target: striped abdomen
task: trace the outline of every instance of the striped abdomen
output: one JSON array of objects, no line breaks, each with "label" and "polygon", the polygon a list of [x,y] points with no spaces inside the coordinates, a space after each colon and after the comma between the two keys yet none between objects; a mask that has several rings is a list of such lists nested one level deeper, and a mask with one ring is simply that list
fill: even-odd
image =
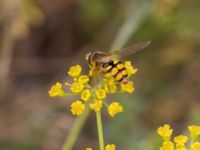
[{"label": "striped abdomen", "polygon": [[119,61],[113,61],[108,64],[104,64],[104,66],[105,72],[111,74],[114,78],[115,80],[121,83],[126,84],[128,81],[128,76],[127,71],[123,64]]}]

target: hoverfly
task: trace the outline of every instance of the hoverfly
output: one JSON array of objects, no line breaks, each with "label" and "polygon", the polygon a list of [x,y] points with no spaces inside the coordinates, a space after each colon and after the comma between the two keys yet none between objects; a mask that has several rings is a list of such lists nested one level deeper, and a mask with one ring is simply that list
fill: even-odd
[{"label": "hoverfly", "polygon": [[129,47],[125,48],[109,53],[104,52],[100,51],[89,52],[86,56],[89,65],[100,71],[100,72],[104,74],[108,73],[117,81],[123,84],[126,84],[128,81],[128,75],[127,71],[122,62],[118,60],[114,61],[113,57],[116,56],[126,56],[134,53],[145,48],[146,47],[151,43],[150,41],[147,41],[143,42],[134,44]]}]

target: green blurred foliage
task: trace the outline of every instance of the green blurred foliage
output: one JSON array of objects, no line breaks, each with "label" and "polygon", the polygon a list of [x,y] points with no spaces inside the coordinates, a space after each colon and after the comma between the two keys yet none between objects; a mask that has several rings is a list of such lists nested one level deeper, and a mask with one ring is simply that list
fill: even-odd
[{"label": "green blurred foliage", "polygon": [[[160,139],[156,133],[156,128],[164,123],[170,123],[177,132],[184,132],[188,124],[200,124],[200,103],[199,99],[200,83],[200,72],[199,67],[200,61],[199,57],[200,37],[200,20],[200,0],[152,0],[154,8],[149,16],[145,21],[137,30],[137,32],[129,39],[128,46],[136,41],[152,40],[152,44],[148,48],[128,58],[133,60],[135,66],[139,69],[138,73],[134,79],[136,87],[136,90],[133,96],[121,95],[114,97],[109,97],[109,99],[119,100],[124,105],[124,112],[112,119],[105,115],[103,119],[105,138],[106,143],[115,143],[119,149],[128,150],[132,149],[143,150],[159,150]],[[91,45],[97,49],[107,48],[112,42],[116,33],[120,26],[126,18],[124,17],[126,8],[122,5],[128,5],[130,1],[121,2],[123,1],[89,0],[75,2],[75,13],[73,8],[70,14],[77,22],[67,22],[76,28],[79,36],[77,41],[81,41],[83,47]],[[1,137],[0,149],[9,150],[41,149],[48,132],[51,128],[50,124],[55,123],[55,120],[47,119],[43,121],[32,118],[28,115],[25,122],[29,134],[26,138],[10,139]],[[42,24],[47,27],[49,22],[45,22],[45,17],[52,18],[46,14],[42,14],[43,10],[30,0],[26,1],[23,0],[18,3],[24,4],[17,16],[12,25],[16,26],[17,36],[20,39],[26,38],[30,32]],[[90,117],[89,120],[91,127],[82,132],[84,139],[85,145],[97,145],[96,123],[95,118]],[[53,109],[52,103],[47,110],[58,116],[66,113],[62,102],[56,104]],[[3,40],[3,30],[6,24],[4,19],[0,21],[0,36]],[[0,0],[0,8],[6,9],[2,2]],[[81,137],[77,144],[80,150],[81,141]],[[23,24],[26,30],[17,25]],[[54,21],[52,26],[58,22]],[[33,29],[30,27],[36,25]],[[83,53],[79,51],[81,56]],[[58,142],[62,143],[62,139]]]}]

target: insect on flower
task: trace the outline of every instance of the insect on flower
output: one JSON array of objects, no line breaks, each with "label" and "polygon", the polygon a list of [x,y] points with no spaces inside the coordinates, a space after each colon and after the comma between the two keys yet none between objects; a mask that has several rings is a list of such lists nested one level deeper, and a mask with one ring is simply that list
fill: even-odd
[{"label": "insect on flower", "polygon": [[131,46],[111,53],[107,53],[100,51],[89,52],[86,56],[87,62],[88,60],[89,65],[98,71],[103,74],[109,74],[117,81],[122,84],[124,84],[128,83],[128,72],[124,64],[120,61],[116,59],[113,58],[116,56],[126,56],[134,53],[145,48],[146,47],[150,44],[150,41],[147,41],[143,42],[134,44]]}]

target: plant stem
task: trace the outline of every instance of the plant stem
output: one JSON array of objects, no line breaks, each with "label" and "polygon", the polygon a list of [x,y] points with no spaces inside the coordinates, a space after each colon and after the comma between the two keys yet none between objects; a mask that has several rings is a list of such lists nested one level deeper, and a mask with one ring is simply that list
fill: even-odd
[{"label": "plant stem", "polygon": [[73,126],[71,130],[70,131],[69,135],[66,140],[62,148],[62,150],[72,150],[74,144],[83,126],[83,125],[85,122],[89,114],[90,110],[90,108],[88,107],[86,107],[85,111],[82,115],[78,117]]},{"label": "plant stem", "polygon": [[103,131],[102,124],[101,115],[101,111],[97,111],[96,114],[97,124],[98,132],[99,140],[100,150],[104,150],[104,144]]}]

